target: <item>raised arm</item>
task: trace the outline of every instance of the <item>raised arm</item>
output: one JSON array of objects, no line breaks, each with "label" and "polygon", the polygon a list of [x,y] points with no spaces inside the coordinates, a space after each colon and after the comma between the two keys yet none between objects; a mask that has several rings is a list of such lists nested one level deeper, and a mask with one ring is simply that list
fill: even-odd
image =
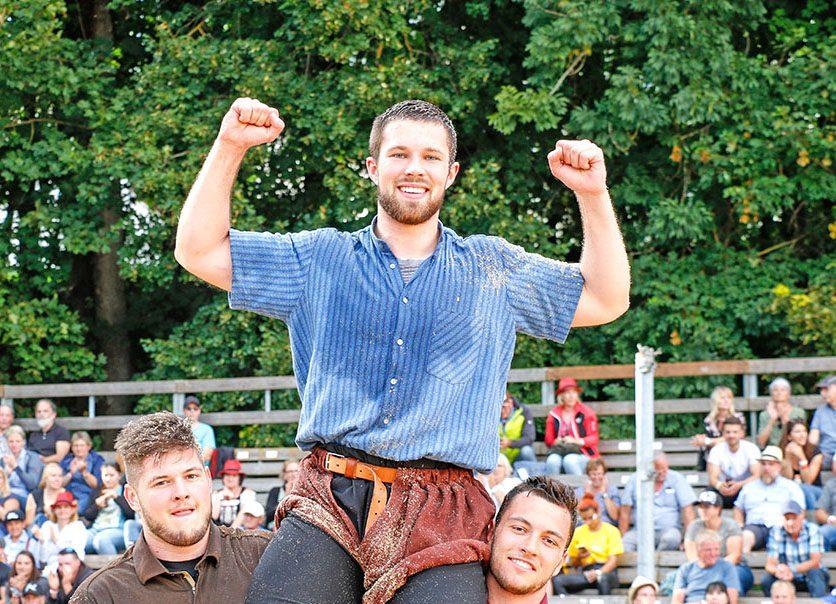
[{"label": "raised arm", "polygon": [[611,322],[627,311],[629,305],[630,270],[627,254],[606,184],[606,170],[602,150],[588,140],[576,141],[561,140],[557,142],[556,147],[548,156],[549,165],[553,175],[574,192],[577,198],[581,215],[584,241],[580,262],[580,269],[584,279],[584,285],[573,323],[573,327],[596,325]]},{"label": "raised arm", "polygon": [[232,264],[229,238],[231,193],[238,170],[248,148],[275,140],[285,128],[277,110],[255,99],[239,98],[233,104],[224,117],[217,137],[191,190],[181,213],[177,231],[175,258],[185,269],[199,278],[226,291],[231,290],[232,278]]}]

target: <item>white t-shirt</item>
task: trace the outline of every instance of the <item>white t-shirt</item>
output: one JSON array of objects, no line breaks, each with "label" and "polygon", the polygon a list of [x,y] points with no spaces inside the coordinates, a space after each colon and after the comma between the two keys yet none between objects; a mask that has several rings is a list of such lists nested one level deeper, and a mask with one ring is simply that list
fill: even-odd
[{"label": "white t-shirt", "polygon": [[751,476],[750,466],[753,462],[757,462],[760,456],[760,452],[757,446],[751,442],[741,439],[737,452],[732,452],[725,441],[719,443],[712,448],[707,459],[708,463],[717,465],[720,470],[720,481],[738,481],[743,480]]}]

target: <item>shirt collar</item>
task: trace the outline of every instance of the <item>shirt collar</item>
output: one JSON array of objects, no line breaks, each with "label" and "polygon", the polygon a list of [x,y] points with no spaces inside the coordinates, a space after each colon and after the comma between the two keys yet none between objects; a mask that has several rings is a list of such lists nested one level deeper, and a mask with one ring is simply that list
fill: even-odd
[{"label": "shirt collar", "polygon": [[[379,217],[375,215],[370,224],[360,232],[367,232],[372,245],[377,249],[392,254],[391,250],[388,244],[376,235],[375,228]],[[438,220],[438,226],[439,238],[435,249],[430,258],[437,256],[444,246],[446,241],[448,229],[442,224],[441,220]]]},{"label": "shirt collar", "polygon": [[[144,533],[141,533],[134,547],[133,557],[135,562],[135,569],[139,580],[143,585],[155,577],[169,572],[152,552],[144,538]],[[215,564],[220,560],[221,552],[221,536],[219,527],[210,521],[209,528],[209,538],[206,551],[197,564],[199,568],[207,558],[214,558]]]}]

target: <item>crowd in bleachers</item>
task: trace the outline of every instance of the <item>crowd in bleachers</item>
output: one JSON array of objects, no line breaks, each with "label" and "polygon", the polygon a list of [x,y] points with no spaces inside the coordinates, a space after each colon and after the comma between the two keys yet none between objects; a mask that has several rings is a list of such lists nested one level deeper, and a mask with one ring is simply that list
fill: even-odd
[{"label": "crowd in bleachers", "polygon": [[[680,601],[705,599],[708,583],[717,582],[729,586],[731,602],[754,587],[755,578],[745,559],[753,551],[766,551],[767,561],[761,586],[767,595],[774,582],[790,583],[818,598],[828,593],[829,573],[821,562],[822,553],[836,549],[836,477],[825,478],[836,470],[833,459],[836,448],[836,376],[829,376],[815,384],[823,399],[808,423],[807,412],[792,403],[790,382],[783,378],[774,379],[769,386],[770,402],[758,415],[756,432],[747,437],[746,420],[735,408],[733,390],[721,385],[711,393],[711,408],[704,420],[703,431],[692,438],[698,471],[708,471],[707,487],[698,494],[683,474],[693,468],[672,469],[664,450],[654,455],[654,540],[656,551],[684,551],[687,562],[661,587]],[[495,471],[481,479],[499,505],[504,494],[529,475],[587,475],[586,483],[577,489],[583,530],[576,531],[569,552],[569,563],[554,581],[554,592],[564,594],[592,588],[604,596],[618,586],[616,556],[637,549],[635,513],[636,487],[633,476],[620,488],[609,479],[606,464],[599,453],[599,423],[594,411],[581,401],[582,388],[572,378],[563,378],[557,386],[557,403],[545,419],[546,456],[539,461],[534,454],[536,436],[531,412],[508,393],[502,408],[500,424],[501,455]]]}]

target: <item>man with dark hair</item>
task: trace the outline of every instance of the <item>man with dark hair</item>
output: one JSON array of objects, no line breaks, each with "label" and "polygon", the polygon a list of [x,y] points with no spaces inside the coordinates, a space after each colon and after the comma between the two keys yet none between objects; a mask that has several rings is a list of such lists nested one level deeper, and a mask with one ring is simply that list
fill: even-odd
[{"label": "man with dark hair", "polygon": [[75,550],[71,548],[65,548],[58,552],[58,565],[57,572],[48,574],[50,594],[50,604],[67,604],[79,586],[93,571],[80,560]]},{"label": "man with dark hair", "polygon": [[56,423],[57,407],[51,399],[39,399],[35,407],[35,416],[40,430],[30,432],[28,442],[28,450],[40,456],[40,460],[45,464],[50,463],[60,463],[66,457],[70,450],[70,433],[66,428]]},{"label": "man with dark hair", "polygon": [[577,501],[572,488],[549,477],[538,476],[530,478],[510,491],[503,501],[496,518],[496,528],[491,547],[490,569],[486,579],[489,604],[512,602],[516,604],[545,604],[547,600],[547,585],[566,560],[566,551],[572,539],[577,521]]},{"label": "man with dark hair", "polygon": [[242,602],[254,569],[269,540],[265,531],[245,531],[218,526],[210,522],[211,508],[211,480],[188,421],[169,412],[144,415],[126,425],[117,437],[116,452],[124,459],[127,479],[123,494],[133,510],[142,514],[143,530],[137,542],[117,559],[93,574],[79,587],[72,599],[74,603],[130,602],[134,604],[174,604],[215,601]]},{"label": "man with dark hair", "polygon": [[609,194],[602,150],[589,141],[559,141],[547,157],[551,174],[574,192],[580,206],[585,242],[578,266],[548,259],[492,236],[462,237],[438,221],[445,194],[459,173],[455,127],[440,107],[413,99],[392,106],[374,120],[364,169],[377,188],[377,215],[369,226],[352,234],[329,229],[283,234],[241,232],[230,228],[230,192],[247,149],[276,139],[285,127],[278,111],[254,99],[237,99],[223,119],[218,136],[185,203],[178,227],[175,257],[192,274],[231,293],[229,305],[283,320],[290,331],[295,374],[303,404],[296,444],[314,452],[302,462],[297,486],[276,510],[277,534],[256,572],[248,601],[261,603],[285,600],[333,601],[334,593],[345,594],[345,601],[410,601],[436,598],[439,581],[451,586],[450,601],[484,604],[481,564],[487,558],[493,506],[472,471],[489,472],[498,460],[500,403],[518,332],[563,342],[572,326],[596,325],[614,320],[629,307],[629,265]]},{"label": "man with dark hair", "polygon": [[722,429],[723,441],[712,447],[707,459],[707,467],[710,486],[716,489],[722,497],[724,508],[731,509],[742,487],[760,477],[760,465],[758,460],[761,452],[755,444],[743,439],[745,431],[742,420],[735,416],[731,416],[724,421]]}]

